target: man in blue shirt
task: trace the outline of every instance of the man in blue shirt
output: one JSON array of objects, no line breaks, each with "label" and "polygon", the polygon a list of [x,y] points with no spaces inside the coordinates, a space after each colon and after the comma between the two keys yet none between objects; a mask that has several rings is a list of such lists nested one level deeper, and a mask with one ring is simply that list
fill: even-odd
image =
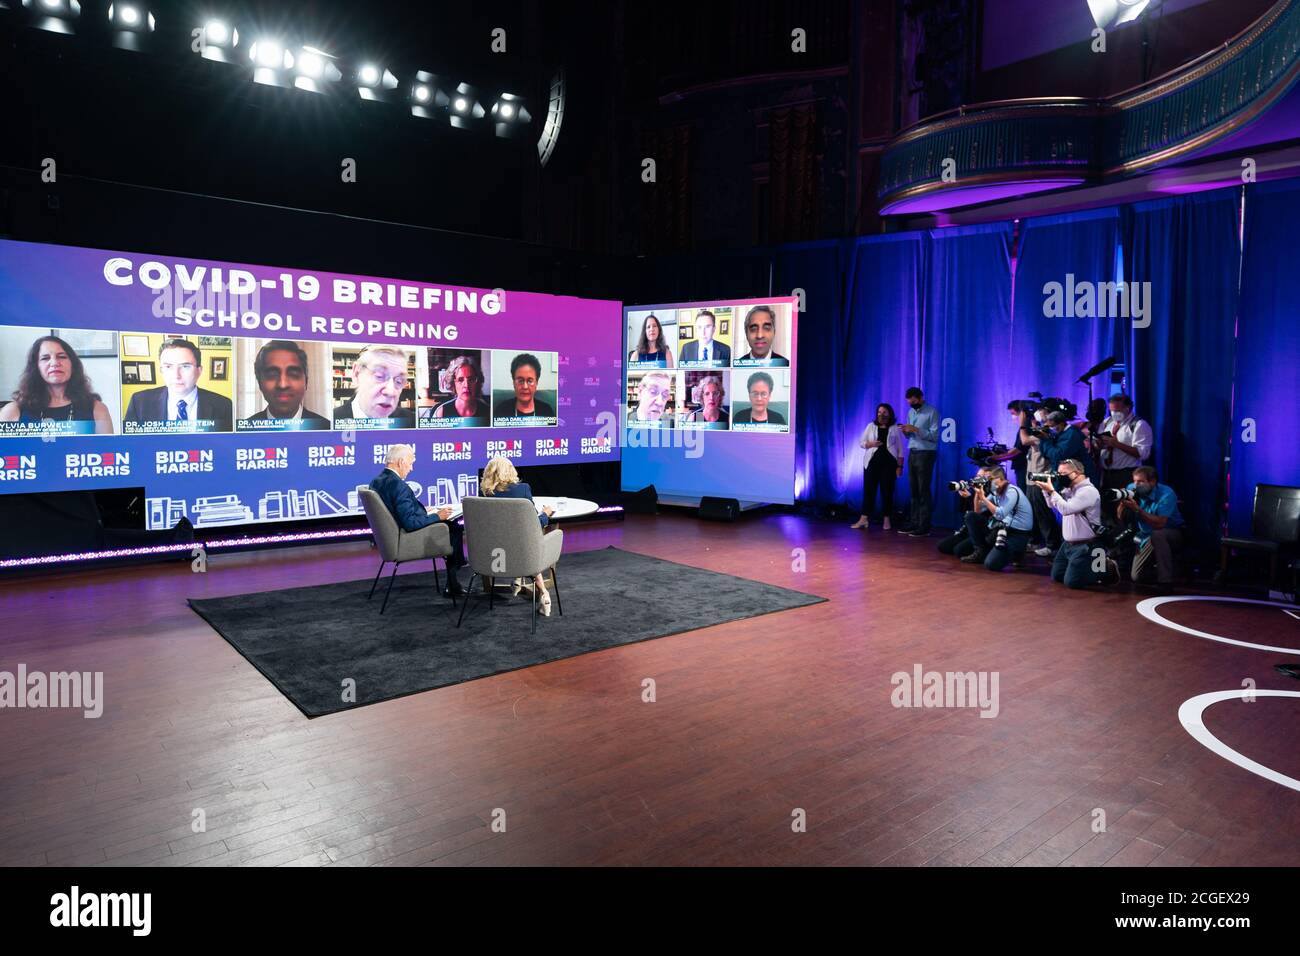
[{"label": "man in blue shirt", "polygon": [[967,518],[969,524],[973,515],[984,514],[990,515],[993,521],[1005,526],[1005,534],[993,532],[995,544],[986,550],[982,542],[976,539],[976,550],[961,559],[963,563],[983,563],[987,570],[1000,571],[1009,563],[1020,559],[1028,547],[1034,522],[1032,506],[1026,493],[1008,481],[1004,468],[994,467],[987,470],[992,486],[988,494],[976,489],[973,512]]},{"label": "man in blue shirt", "polygon": [[1133,481],[1127,486],[1137,497],[1119,501],[1116,511],[1119,522],[1135,520],[1137,528],[1135,540],[1137,549],[1132,565],[1131,578],[1134,583],[1148,583],[1154,571],[1158,585],[1165,587],[1173,585],[1176,571],[1175,554],[1185,543],[1185,522],[1179,511],[1175,492],[1167,486],[1159,483],[1156,469],[1150,466],[1140,466],[1132,472]]},{"label": "man in blue shirt", "polygon": [[936,461],[939,429],[939,415],[934,407],[925,402],[922,390],[918,387],[911,387],[904,393],[909,407],[907,424],[900,426],[900,430],[908,436],[908,464],[910,495],[909,521],[900,532],[913,536],[928,536],[931,530],[932,498],[932,479]]}]

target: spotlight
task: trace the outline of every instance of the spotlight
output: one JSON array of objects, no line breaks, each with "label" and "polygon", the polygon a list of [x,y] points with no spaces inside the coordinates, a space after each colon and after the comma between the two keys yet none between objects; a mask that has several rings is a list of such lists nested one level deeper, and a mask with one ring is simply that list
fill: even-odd
[{"label": "spotlight", "polygon": [[1120,26],[1133,21],[1149,10],[1159,6],[1159,0],[1086,0],[1097,28],[1105,29]]},{"label": "spotlight", "polygon": [[410,90],[411,112],[414,116],[431,119],[441,115],[448,105],[448,98],[438,87],[437,78],[433,73],[426,71],[417,71]]},{"label": "spotlight", "polygon": [[308,92],[325,93],[329,84],[337,83],[343,77],[331,55],[315,47],[304,46],[299,49],[297,60],[297,75],[294,80],[294,87]]},{"label": "spotlight", "polygon": [[388,99],[391,92],[397,88],[398,82],[396,78],[389,70],[378,64],[372,62],[362,63],[358,69],[355,78],[359,95],[365,100],[380,101]]},{"label": "spotlight", "polygon": [[255,82],[273,86],[288,86],[287,71],[294,67],[295,57],[286,49],[281,41],[270,37],[261,37],[252,43],[249,50],[249,56],[255,66],[253,78]]},{"label": "spotlight", "polygon": [[459,83],[450,98],[450,107],[451,113],[449,120],[451,125],[458,128],[470,128],[475,120],[482,119],[486,114],[476,89],[467,83]]},{"label": "spotlight", "polygon": [[135,51],[143,50],[144,37],[155,29],[155,21],[153,15],[139,6],[129,3],[111,3],[107,12],[113,34],[112,41],[113,45],[119,48]]},{"label": "spotlight", "polygon": [[521,97],[515,94],[502,93],[492,107],[492,115],[494,122],[494,130],[497,136],[504,138],[513,138],[525,135],[531,120],[531,115]]},{"label": "spotlight", "polygon": [[73,22],[80,16],[81,8],[78,0],[23,0],[23,6],[31,10],[33,15],[32,25],[37,28],[57,33],[70,34],[74,32]]},{"label": "spotlight", "polygon": [[234,51],[240,41],[237,29],[220,19],[209,19],[198,28],[199,52],[202,57],[218,62],[234,62]]}]

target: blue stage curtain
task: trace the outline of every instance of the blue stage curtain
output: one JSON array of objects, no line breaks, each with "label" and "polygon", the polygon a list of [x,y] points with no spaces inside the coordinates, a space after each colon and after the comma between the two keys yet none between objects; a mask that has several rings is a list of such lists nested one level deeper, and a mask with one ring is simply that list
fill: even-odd
[{"label": "blue stage curtain", "polygon": [[[903,391],[919,380],[923,322],[926,237],[922,232],[860,238],[846,250],[847,281],[845,334],[838,358],[842,367],[841,389],[829,398],[839,411],[840,418],[834,432],[816,436],[817,467],[828,476],[835,492],[832,501],[856,509],[861,506],[863,453],[857,442],[880,402],[889,403],[903,422],[906,414]],[[907,502],[905,478],[896,488],[896,504]],[[801,362],[807,352],[801,349]]]},{"label": "blue stage curtain", "polygon": [[[911,384],[921,387],[928,401],[938,410],[941,426],[935,485],[943,490],[947,481],[971,475],[973,467],[964,451],[1009,417],[1006,412],[1009,353],[1006,342],[1009,337],[1012,296],[1010,251],[1012,234],[1010,222],[985,225],[936,229],[927,233],[923,320],[920,332],[920,348],[900,357],[911,362],[911,381],[885,382],[892,385],[901,418],[907,413],[903,392]],[[945,490],[935,491],[934,525],[955,527],[959,520],[957,498]],[[907,316],[899,316],[905,336],[910,334]],[[912,343],[900,340],[899,346],[906,351]]]},{"label": "blue stage curtain", "polygon": [[[1129,207],[1125,242],[1128,279],[1150,283],[1151,305],[1148,328],[1130,327],[1132,381],[1136,413],[1153,425],[1155,462],[1162,480],[1178,493],[1197,551],[1203,557],[1218,544],[1226,484],[1225,460],[1231,423],[1234,321],[1238,307],[1240,189],[1228,189],[1136,204]],[[1295,225],[1277,217],[1269,240],[1287,244]],[[1267,267],[1285,273],[1289,265],[1281,253]],[[1291,427],[1278,423],[1279,434],[1295,434]]]},{"label": "blue stage curtain", "polygon": [[803,289],[803,310],[800,315],[796,372],[796,419],[795,497],[796,501],[841,502],[845,487],[836,467],[840,453],[838,441],[843,431],[844,402],[838,399],[844,394],[844,374],[850,313],[844,308],[844,291],[846,244],[835,240],[781,246],[775,250],[773,269],[773,294],[785,296]]},{"label": "blue stage curtain", "polygon": [[[1128,320],[1111,315],[1110,302],[1102,316],[1099,301],[1093,315],[1079,315],[1077,294],[1070,303],[1069,288],[1080,289],[1082,283],[1112,283],[1119,280],[1120,211],[1114,207],[1022,220],[1015,271],[1011,334],[1002,343],[1007,350],[999,382],[1003,389],[997,433],[1006,444],[1013,444],[1018,430],[1005,406],[1010,399],[1027,397],[1030,390],[1076,402],[1080,418],[1086,414],[1090,393],[1087,385],[1079,381],[1084,372],[1111,355],[1125,363],[1125,332]],[[1059,287],[1066,310],[1064,316],[1046,315],[1049,293]],[[1107,389],[1101,380],[1094,380],[1093,395],[1104,398]]]},{"label": "blue stage curtain", "polygon": [[1300,179],[1247,186],[1245,214],[1245,252],[1237,338],[1235,388],[1232,415],[1230,530],[1232,534],[1250,534],[1254,488],[1259,483],[1300,485],[1300,441],[1297,437],[1297,416],[1300,412],[1300,273],[1296,260],[1296,233],[1300,215]]}]

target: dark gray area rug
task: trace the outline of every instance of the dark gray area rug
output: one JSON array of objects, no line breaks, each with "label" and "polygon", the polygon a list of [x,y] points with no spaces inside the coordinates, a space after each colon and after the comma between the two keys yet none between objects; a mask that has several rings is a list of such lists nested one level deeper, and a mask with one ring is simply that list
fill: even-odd
[{"label": "dark gray area rug", "polygon": [[[564,615],[553,604],[551,617],[539,617],[536,634],[530,634],[530,601],[526,590],[517,598],[496,601],[492,611],[479,583],[459,630],[452,602],[435,593],[432,572],[398,575],[386,614],[379,613],[386,580],[382,580],[373,600],[366,601],[373,578],[211,599],[191,599],[188,604],[310,718],[529,666],[732,621],[823,602],[824,598],[756,581],[705,570],[611,547],[565,555],[557,568]],[[355,681],[354,700],[344,699],[347,680]]]}]

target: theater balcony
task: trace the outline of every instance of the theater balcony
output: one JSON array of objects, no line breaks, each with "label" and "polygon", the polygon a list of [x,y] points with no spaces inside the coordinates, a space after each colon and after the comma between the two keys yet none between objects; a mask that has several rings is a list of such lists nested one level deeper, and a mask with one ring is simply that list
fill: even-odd
[{"label": "theater balcony", "polygon": [[[1110,95],[1045,95],[971,103],[926,118],[904,130],[885,147],[876,195],[880,212],[903,226],[955,224],[1071,210],[1292,175],[1300,171],[1300,146],[1295,142],[1300,124],[1300,0],[1276,0],[1246,26],[1159,76]],[[1130,46],[1146,51],[1151,41],[1150,27],[1128,24]],[[1217,16],[1220,27],[1228,21],[1218,3],[1182,11],[1183,18]],[[1056,55],[1078,58],[1089,53],[1096,35]]]}]

